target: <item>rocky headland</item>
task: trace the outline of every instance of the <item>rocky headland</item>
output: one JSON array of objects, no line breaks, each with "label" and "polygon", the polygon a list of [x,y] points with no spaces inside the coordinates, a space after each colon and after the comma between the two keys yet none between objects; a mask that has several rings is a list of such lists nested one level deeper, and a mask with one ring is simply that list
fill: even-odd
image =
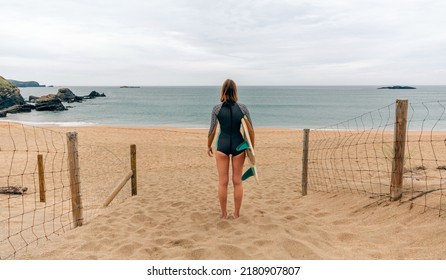
[{"label": "rocky headland", "polygon": [[28,102],[24,100],[17,86],[12,83],[1,76],[0,77],[0,117],[5,117],[9,113],[13,114],[16,113],[31,112],[32,110],[41,111],[64,111],[68,108],[62,103],[65,102],[69,103],[76,102],[81,102],[86,99],[92,99],[98,97],[107,97],[104,93],[99,93],[96,91],[92,91],[89,95],[83,96],[77,96],[69,88],[60,88],[56,94],[51,94],[39,97],[35,96],[30,96]]},{"label": "rocky headland", "polygon": [[14,86],[19,87],[45,87],[45,85],[40,85],[38,82],[34,81],[20,81],[9,79],[7,80],[12,83]]}]

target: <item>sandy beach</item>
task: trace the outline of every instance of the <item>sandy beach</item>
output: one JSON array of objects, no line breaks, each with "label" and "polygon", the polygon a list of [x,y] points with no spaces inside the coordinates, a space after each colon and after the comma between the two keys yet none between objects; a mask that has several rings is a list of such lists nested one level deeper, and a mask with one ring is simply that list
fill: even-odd
[{"label": "sandy beach", "polygon": [[[298,130],[276,129],[256,129],[258,167],[261,184],[257,185],[253,178],[244,182],[244,199],[240,219],[219,219],[219,207],[217,195],[217,172],[214,159],[206,156],[207,130],[198,129],[109,127],[85,127],[73,128],[53,127],[52,130],[63,132],[75,130],[79,135],[80,153],[88,148],[92,152],[105,148],[115,154],[124,154],[130,144],[137,144],[138,196],[127,196],[106,208],[98,210],[82,227],[67,229],[64,233],[46,240],[40,240],[38,245],[17,253],[15,259],[163,259],[311,259],[446,259],[446,226],[444,217],[438,217],[438,211],[424,209],[417,206],[410,209],[410,203],[392,202],[355,194],[315,192],[309,189],[307,196],[301,196],[301,165],[302,133]],[[81,175],[85,183],[81,186],[87,198],[93,187],[102,183],[92,167],[99,167],[115,160],[105,154],[81,162]],[[233,210],[232,189],[230,184],[228,210]],[[122,192],[130,193],[130,188],[127,183]],[[104,199],[98,196],[98,205]]]}]

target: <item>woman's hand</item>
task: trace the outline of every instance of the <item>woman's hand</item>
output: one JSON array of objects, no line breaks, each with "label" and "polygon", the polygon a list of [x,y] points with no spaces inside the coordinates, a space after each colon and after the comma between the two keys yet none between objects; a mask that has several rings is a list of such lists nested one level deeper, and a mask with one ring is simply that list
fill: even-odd
[{"label": "woman's hand", "polygon": [[208,147],[207,149],[207,153],[209,157],[213,157],[213,152],[212,147]]}]

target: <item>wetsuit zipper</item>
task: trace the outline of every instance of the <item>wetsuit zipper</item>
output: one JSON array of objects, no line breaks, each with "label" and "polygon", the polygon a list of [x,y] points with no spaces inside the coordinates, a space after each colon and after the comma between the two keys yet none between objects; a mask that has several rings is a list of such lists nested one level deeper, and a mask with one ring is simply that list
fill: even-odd
[{"label": "wetsuit zipper", "polygon": [[230,107],[230,149],[232,152],[232,142],[233,126],[233,114],[232,107],[234,106],[231,106],[232,104],[228,107]]}]

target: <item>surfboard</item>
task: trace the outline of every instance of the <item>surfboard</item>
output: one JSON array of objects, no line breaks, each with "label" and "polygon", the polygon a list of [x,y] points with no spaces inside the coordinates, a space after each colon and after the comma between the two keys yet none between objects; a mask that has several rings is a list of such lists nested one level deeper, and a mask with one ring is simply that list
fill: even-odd
[{"label": "surfboard", "polygon": [[245,116],[241,120],[241,133],[244,139],[244,142],[240,144],[237,148],[238,151],[245,150],[248,160],[250,167],[246,170],[242,176],[242,182],[250,177],[254,176],[256,180],[257,184],[259,184],[258,171],[257,173],[255,151],[250,137],[247,122],[247,117]]}]

